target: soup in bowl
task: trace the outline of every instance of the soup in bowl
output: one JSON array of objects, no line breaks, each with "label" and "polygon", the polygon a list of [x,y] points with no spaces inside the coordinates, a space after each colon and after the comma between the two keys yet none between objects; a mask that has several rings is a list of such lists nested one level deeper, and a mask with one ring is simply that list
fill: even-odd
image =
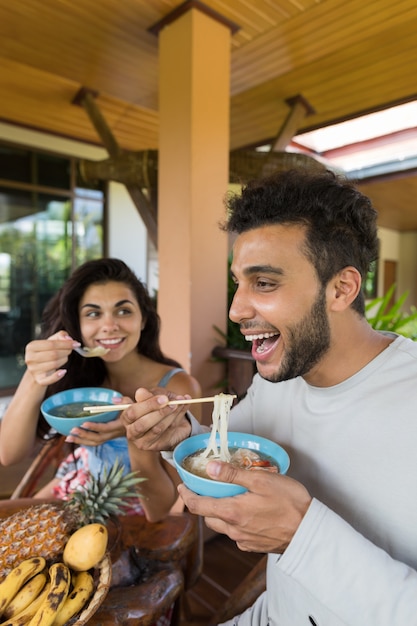
[{"label": "soup in bowl", "polygon": [[[206,476],[202,467],[197,468],[193,467],[192,459],[206,450],[211,433],[203,433],[189,438],[180,443],[175,449],[173,455],[174,463],[181,479],[189,489],[200,495],[215,497],[227,497],[243,493],[248,490],[244,486],[214,480]],[[227,444],[232,457],[230,462],[249,470],[274,471],[285,475],[288,470],[290,462],[287,452],[278,444],[260,436],[245,433],[233,432],[227,432]],[[208,456],[206,461],[215,460],[212,456]],[[220,438],[218,434],[216,441],[220,446]]]},{"label": "soup in bowl", "polygon": [[108,405],[112,404],[113,399],[122,396],[119,392],[109,389],[97,387],[85,387],[66,390],[53,395],[46,399],[41,406],[41,411],[46,421],[54,430],[63,435],[69,435],[73,427],[80,427],[86,422],[98,422],[103,423],[111,421],[115,419],[119,412],[116,404],[114,410],[110,410],[105,412],[94,414],[84,410],[84,407],[91,406]]}]

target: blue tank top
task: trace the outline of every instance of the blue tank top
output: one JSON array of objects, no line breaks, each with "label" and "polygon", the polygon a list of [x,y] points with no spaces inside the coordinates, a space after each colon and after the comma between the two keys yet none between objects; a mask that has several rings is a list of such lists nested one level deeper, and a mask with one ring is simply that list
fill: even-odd
[{"label": "blue tank top", "polygon": [[[124,474],[130,472],[131,468],[126,437],[120,437],[104,443],[98,446],[84,446],[87,451],[88,469],[95,478],[101,473],[106,464],[109,468],[118,460],[124,465]],[[178,373],[186,371],[181,368],[174,368],[167,372],[159,382],[157,387],[165,387],[173,376]]]}]

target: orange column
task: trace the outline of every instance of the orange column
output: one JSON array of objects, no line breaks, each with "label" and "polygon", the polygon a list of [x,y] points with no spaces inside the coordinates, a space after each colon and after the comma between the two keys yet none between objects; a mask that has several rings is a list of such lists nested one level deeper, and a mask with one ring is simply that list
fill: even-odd
[{"label": "orange column", "polygon": [[225,218],[223,200],[228,186],[229,150],[230,51],[231,32],[228,26],[195,8],[191,9],[159,30],[160,66],[159,106],[160,112],[158,229],[159,275],[158,309],[162,320],[162,346],[164,351],[178,360],[200,381],[205,393],[213,393],[215,386],[223,376],[223,368],[211,360],[211,349],[220,341],[213,325],[225,330],[227,316],[227,235],[219,229],[218,222]]}]

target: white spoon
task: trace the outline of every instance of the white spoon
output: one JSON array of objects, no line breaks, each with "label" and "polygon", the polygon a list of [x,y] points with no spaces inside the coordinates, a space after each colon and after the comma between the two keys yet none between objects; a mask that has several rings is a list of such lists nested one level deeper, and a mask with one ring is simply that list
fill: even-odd
[{"label": "white spoon", "polygon": [[92,357],[98,357],[103,356],[109,352],[111,350],[100,346],[97,346],[92,348],[84,347],[74,348],[74,352],[75,351],[82,356],[87,358]]}]

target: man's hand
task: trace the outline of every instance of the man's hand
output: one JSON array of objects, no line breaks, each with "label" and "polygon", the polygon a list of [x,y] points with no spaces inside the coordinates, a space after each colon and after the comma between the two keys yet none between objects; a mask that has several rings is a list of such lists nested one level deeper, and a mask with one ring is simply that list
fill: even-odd
[{"label": "man's hand", "polygon": [[[187,405],[166,406],[169,399],[181,399],[181,397],[161,389],[159,394],[153,393],[143,388],[139,388],[135,394],[136,403],[124,411],[121,416],[122,421],[126,429],[126,437],[135,444],[138,449],[159,451],[171,450],[180,442],[188,437],[191,432],[191,426],[185,415]],[[191,396],[183,396],[188,399]]]},{"label": "man's hand", "polygon": [[311,497],[303,485],[287,476],[260,471],[253,471],[235,468],[229,464],[212,460],[207,466],[210,477],[216,480],[242,485],[249,490],[245,493],[226,498],[215,498],[199,496],[189,490],[183,485],[179,485],[178,490],[185,504],[191,513],[203,516],[208,527],[219,533],[225,534],[235,541],[241,550],[265,553],[281,553],[285,551],[303,518],[311,502]]}]

